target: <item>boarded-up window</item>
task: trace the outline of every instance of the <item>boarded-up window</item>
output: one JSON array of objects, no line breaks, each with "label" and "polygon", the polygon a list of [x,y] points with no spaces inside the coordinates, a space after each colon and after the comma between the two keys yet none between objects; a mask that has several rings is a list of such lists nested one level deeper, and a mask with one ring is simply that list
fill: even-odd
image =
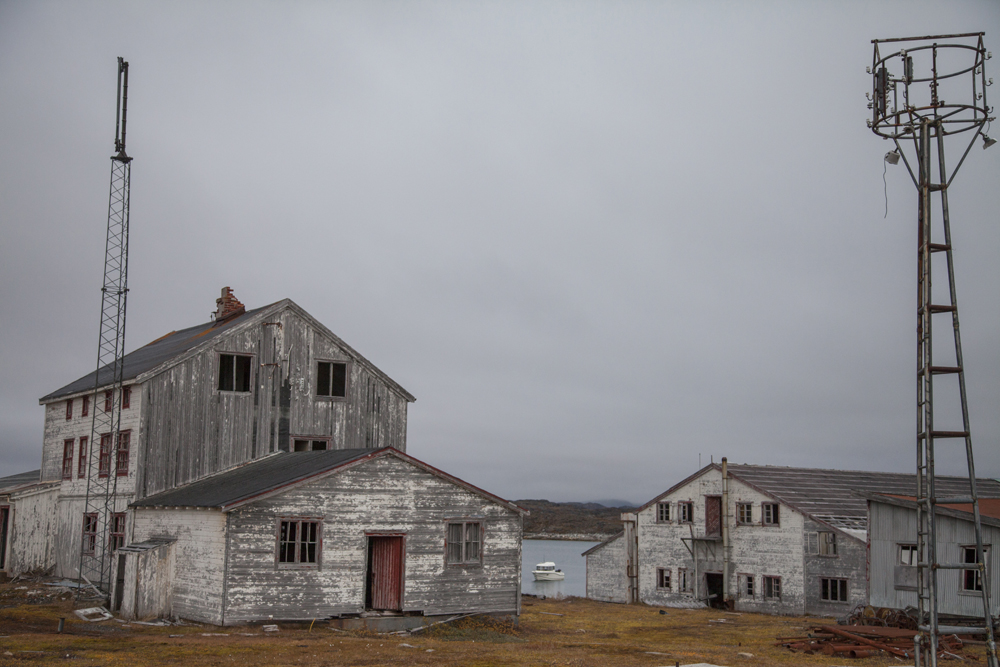
[{"label": "boarded-up window", "polygon": [[64,453],[62,467],[62,478],[67,480],[72,479],[72,474],[74,450],[74,439],[68,439],[64,441]]},{"label": "boarded-up window", "polygon": [[130,431],[121,431],[119,435],[118,449],[116,455],[116,476],[127,476],[129,473]]},{"label": "boarded-up window", "polygon": [[764,576],[763,578],[764,598],[770,600],[781,600],[781,578],[773,576]]},{"label": "boarded-up window", "polygon": [[89,439],[86,435],[80,438],[78,466],[77,477],[82,479],[86,477],[87,473],[88,455],[88,449]]},{"label": "boarded-up window", "polygon": [[762,521],[763,525],[772,525],[776,526],[780,524],[779,515],[779,505],[776,503],[762,503]]},{"label": "boarded-up window", "polygon": [[126,517],[126,513],[115,513],[111,515],[111,520],[109,540],[109,549],[113,551],[123,547],[125,539]]},{"label": "boarded-up window", "polygon": [[818,532],[818,551],[820,556],[837,556],[837,549],[836,534],[832,532]]},{"label": "boarded-up window", "polygon": [[71,420],[73,415],[73,399],[68,399],[66,402],[66,420]]},{"label": "boarded-up window", "polygon": [[848,581],[845,579],[821,578],[821,599],[825,601],[844,602],[848,602],[848,588],[847,590]]},{"label": "boarded-up window", "polygon": [[85,417],[89,415],[89,411],[90,397],[85,395],[82,399],[81,416]]},{"label": "boarded-up window", "polygon": [[99,477],[107,477],[110,472],[112,442],[112,438],[111,434],[101,434],[99,454]]},{"label": "boarded-up window", "polygon": [[317,396],[334,397],[346,397],[347,369],[347,364],[344,362],[335,362],[319,361],[317,368]]},{"label": "boarded-up window", "polygon": [[98,517],[97,513],[87,513],[83,515],[83,527],[82,536],[84,553],[93,554],[96,548],[97,529]]},{"label": "boarded-up window", "polygon": [[248,355],[220,354],[219,361],[219,376],[218,389],[222,391],[245,392],[250,392],[252,371],[251,366],[252,357]]},{"label": "boarded-up window", "polygon": [[657,568],[657,589],[670,590],[671,588],[671,570],[667,568]]},{"label": "boarded-up window", "polygon": [[737,503],[737,520],[739,524],[751,524],[753,521],[752,503]]},{"label": "boarded-up window", "polygon": [[683,523],[689,523],[693,522],[693,506],[691,502],[681,502],[677,504],[679,517],[679,521]]},{"label": "boarded-up window", "polygon": [[670,522],[670,502],[657,503],[657,521],[663,523]]},{"label": "boarded-up window", "polygon": [[446,536],[446,556],[448,564],[481,564],[482,546],[482,524],[478,521],[452,521],[447,523]]},{"label": "boarded-up window", "polygon": [[279,523],[278,548],[277,561],[279,568],[316,568],[319,563],[321,541],[320,537],[320,521],[305,519],[282,519]]}]

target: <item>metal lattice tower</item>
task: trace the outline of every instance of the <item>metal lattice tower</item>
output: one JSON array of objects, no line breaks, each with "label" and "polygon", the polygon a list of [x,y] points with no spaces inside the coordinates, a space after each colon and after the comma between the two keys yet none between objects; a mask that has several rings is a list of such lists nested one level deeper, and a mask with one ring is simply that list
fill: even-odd
[{"label": "metal lattice tower", "polygon": [[[986,98],[986,88],[993,82],[985,76],[985,62],[992,57],[983,44],[984,32],[896,39],[873,40],[873,88],[869,106],[874,112],[868,124],[876,134],[894,142],[895,149],[886,154],[886,161],[895,165],[901,157],[918,191],[917,372],[917,499],[918,591],[919,633],[915,639],[916,666],[937,666],[939,635],[971,630],[939,625],[939,576],[942,571],[971,571],[982,591],[983,627],[977,629],[987,635],[988,665],[998,667],[990,608],[990,582],[984,556],[961,343],[947,190],[980,135],[985,149],[995,142],[983,132],[993,119]],[[977,563],[940,562],[937,541],[936,506],[950,504],[972,504]],[[935,484],[935,454],[939,443],[946,458],[958,455],[951,449],[964,447],[969,484],[969,496],[938,497]],[[965,151],[950,172],[946,160],[946,139],[961,134],[952,141]],[[934,341],[935,322],[947,318],[951,320],[937,334],[940,340]],[[943,278],[941,287],[933,283],[934,272]],[[886,46],[897,51],[883,55]]]},{"label": "metal lattice tower", "polygon": [[124,512],[126,508],[117,506],[117,465],[118,461],[126,313],[128,254],[130,175],[131,158],[126,153],[126,136],[128,63],[119,56],[116,120],[115,154],[111,156],[111,172],[97,366],[94,387],[94,401],[87,469],[87,487],[80,554],[80,577],[107,593],[111,588],[111,561],[110,536],[114,512]]}]

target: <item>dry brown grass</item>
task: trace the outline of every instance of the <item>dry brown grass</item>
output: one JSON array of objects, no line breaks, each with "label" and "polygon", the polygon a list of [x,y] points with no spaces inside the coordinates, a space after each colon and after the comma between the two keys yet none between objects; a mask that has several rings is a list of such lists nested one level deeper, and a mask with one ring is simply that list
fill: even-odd
[{"label": "dry brown grass", "polygon": [[[0,590],[0,665],[70,665],[82,667],[138,665],[195,667],[241,665],[295,666],[358,665],[454,666],[473,667],[495,665],[567,665],[579,667],[606,665],[648,667],[705,662],[731,666],[788,665],[901,665],[900,661],[888,657],[857,660],[795,654],[774,645],[775,637],[797,635],[820,619],[724,613],[712,610],[667,610],[666,616],[653,607],[604,604],[577,598],[539,600],[526,598],[519,626],[490,619],[472,618],[410,637],[335,632],[318,620],[310,632],[307,624],[281,624],[281,632],[264,634],[258,626],[221,628],[210,626],[150,627],[113,622],[85,623],[74,617],[72,599],[51,600],[39,605],[7,583]],[[58,617],[66,617],[66,632],[56,634]],[[982,657],[982,651],[971,647],[965,653]],[[753,654],[752,658],[738,656],[740,652]]]}]

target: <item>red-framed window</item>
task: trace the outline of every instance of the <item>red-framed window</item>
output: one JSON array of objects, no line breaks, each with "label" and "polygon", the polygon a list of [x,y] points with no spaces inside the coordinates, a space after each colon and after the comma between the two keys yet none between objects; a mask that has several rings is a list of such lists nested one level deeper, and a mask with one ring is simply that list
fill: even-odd
[{"label": "red-framed window", "polygon": [[112,409],[113,405],[113,390],[106,390],[104,396],[104,411],[109,413]]},{"label": "red-framed window", "polygon": [[83,435],[80,439],[79,455],[77,477],[81,479],[86,477],[87,473],[87,468],[88,444],[89,438]]},{"label": "red-framed window", "polygon": [[132,389],[131,386],[123,386],[121,392],[121,408],[126,409],[130,408],[131,392]]},{"label": "red-framed window", "polygon": [[111,517],[110,533],[109,538],[109,547],[111,551],[124,547],[125,539],[126,513],[114,513]]},{"label": "red-framed window", "polygon": [[84,417],[88,416],[89,412],[90,396],[82,396],[82,401],[81,416]]},{"label": "red-framed window", "polygon": [[127,476],[129,473],[129,460],[130,438],[130,431],[123,431],[119,433],[118,448],[116,458],[116,476]]},{"label": "red-framed window", "polygon": [[111,454],[113,438],[111,434],[102,434],[100,439],[99,460],[99,477],[107,477],[110,472]]},{"label": "red-framed window", "polygon": [[96,549],[98,515],[95,513],[85,513],[83,516],[83,528],[82,532],[83,548],[84,553],[93,554]]},{"label": "red-framed window", "polygon": [[68,399],[66,402],[66,417],[65,415],[66,420],[71,420],[73,416],[73,399]]},{"label": "red-framed window", "polygon": [[62,469],[62,478],[66,480],[72,480],[72,474],[74,451],[74,439],[71,438],[64,440],[64,449]]}]

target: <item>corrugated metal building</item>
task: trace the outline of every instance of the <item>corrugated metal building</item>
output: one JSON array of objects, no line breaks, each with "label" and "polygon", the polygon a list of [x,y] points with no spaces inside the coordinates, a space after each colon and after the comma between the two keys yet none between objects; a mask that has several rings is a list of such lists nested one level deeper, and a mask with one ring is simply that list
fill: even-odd
[{"label": "corrugated metal building", "polygon": [[[619,602],[642,602],[659,605],[720,604],[725,600],[737,610],[785,614],[816,614],[842,616],[858,604],[867,602],[867,502],[858,492],[872,491],[914,493],[915,475],[732,464],[725,466],[712,463],[639,508],[636,512],[623,515],[624,533],[587,552],[587,597]],[[960,490],[963,478],[938,478],[939,490]],[[1000,496],[1000,482],[981,480],[981,494]]]},{"label": "corrugated metal building", "polygon": [[[447,613],[451,610],[519,612],[521,509],[405,455],[407,408],[415,397],[289,299],[250,311],[225,287],[213,321],[167,334],[124,357],[124,387],[120,397],[95,388],[93,372],[43,397],[45,423],[41,471],[29,485],[37,498],[12,510],[6,570],[10,575],[31,566],[53,569],[58,576],[78,577],[81,548],[114,551],[112,606],[134,616],[169,613],[218,623],[273,618],[313,618],[394,605],[408,612]],[[91,532],[85,509],[87,475],[97,474],[117,479],[110,537],[106,543]],[[93,411],[110,409],[112,400],[121,400],[121,445],[116,457],[110,452],[111,434],[90,434]],[[393,562],[402,577],[388,604],[383,597],[367,598],[366,571]],[[48,531],[18,532],[17,520],[47,516]],[[8,493],[10,507],[25,489]]]}]

